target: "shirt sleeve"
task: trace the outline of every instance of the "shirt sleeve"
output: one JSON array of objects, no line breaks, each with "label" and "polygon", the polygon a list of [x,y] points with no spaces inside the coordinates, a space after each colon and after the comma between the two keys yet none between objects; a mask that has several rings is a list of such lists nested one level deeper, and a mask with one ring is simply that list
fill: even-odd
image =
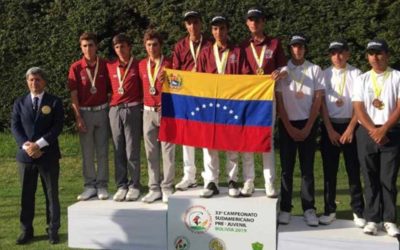
[{"label": "shirt sleeve", "polygon": [[42,137],[35,142],[39,147],[40,148],[42,148],[49,145],[49,143]]},{"label": "shirt sleeve", "polygon": [[320,67],[316,65],[315,68],[314,77],[315,75],[315,90],[325,90],[325,81],[323,72]]},{"label": "shirt sleeve", "polygon": [[354,85],[352,97],[352,102],[363,102],[364,98],[363,97],[363,87],[364,79],[363,75],[356,77],[356,79]]},{"label": "shirt sleeve", "polygon": [[[287,65],[287,59],[286,57],[280,41],[277,39],[276,56],[276,64],[277,68],[279,68],[283,67]],[[286,71],[286,68],[285,69]]]},{"label": "shirt sleeve", "polygon": [[179,56],[179,44],[176,44],[172,53],[172,69],[181,69],[181,64]]},{"label": "shirt sleeve", "polygon": [[68,79],[68,87],[70,91],[76,90],[77,88],[77,79],[75,73],[74,67],[72,65],[69,70]]}]

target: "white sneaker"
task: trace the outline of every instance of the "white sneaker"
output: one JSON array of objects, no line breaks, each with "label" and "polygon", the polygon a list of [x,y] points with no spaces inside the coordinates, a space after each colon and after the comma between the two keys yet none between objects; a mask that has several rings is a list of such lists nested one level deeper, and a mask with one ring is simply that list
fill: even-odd
[{"label": "white sneaker", "polygon": [[319,218],[319,224],[325,225],[329,225],[330,224],[335,220],[336,220],[336,213],[331,213],[328,215],[321,215]]},{"label": "white sneaker", "polygon": [[215,195],[218,195],[219,193],[219,192],[218,188],[214,182],[210,182],[205,188],[201,190],[200,195],[200,197],[205,198],[210,198]]},{"label": "white sneaker", "polygon": [[134,201],[138,199],[140,195],[140,190],[136,188],[130,187],[129,187],[128,191],[125,197],[125,200],[128,201]]},{"label": "white sneaker", "polygon": [[85,189],[84,187],[84,191],[81,194],[77,196],[77,200],[82,201],[88,200],[89,199],[95,196],[96,196],[97,192],[98,191],[94,188],[90,187],[86,187]]},{"label": "white sneaker", "polygon": [[162,198],[162,193],[160,191],[156,191],[150,190],[148,194],[147,195],[143,197],[141,201],[147,203],[151,203]]},{"label": "white sneaker", "polygon": [[384,228],[388,235],[392,237],[397,237],[400,233],[400,232],[396,224],[394,223],[389,222],[385,222],[384,224]]},{"label": "white sneaker", "polygon": [[291,217],[291,213],[289,212],[280,211],[278,217],[278,223],[281,224],[285,224],[283,225],[289,224]]},{"label": "white sneaker", "polygon": [[254,188],[254,184],[253,181],[246,181],[243,186],[243,187],[240,192],[241,195],[245,197],[251,197],[255,190]]},{"label": "white sneaker", "polygon": [[310,226],[315,227],[319,225],[319,222],[314,209],[307,209],[304,213],[304,219],[307,225]]},{"label": "white sneaker", "polygon": [[173,193],[173,191],[171,190],[163,190],[162,193],[162,202],[164,203],[168,203],[169,198]]},{"label": "white sneaker", "polygon": [[97,191],[97,196],[99,200],[107,200],[109,198],[109,194],[107,190],[107,188],[98,188]]},{"label": "white sneaker", "polygon": [[362,228],[366,225],[366,220],[364,218],[356,216],[358,215],[354,213],[353,214],[353,219],[354,223],[357,227]]},{"label": "white sneaker", "polygon": [[378,226],[377,223],[373,222],[367,222],[367,223],[363,229],[363,232],[366,234],[373,235],[377,235],[378,230]]},{"label": "white sneaker", "polygon": [[267,197],[270,198],[277,198],[278,194],[275,189],[273,184],[269,183],[267,184],[265,184],[265,192]]},{"label": "white sneaker", "polygon": [[236,182],[232,180],[230,182],[229,180],[228,189],[228,193],[230,197],[239,197],[240,193],[237,182]]},{"label": "white sneaker", "polygon": [[119,188],[115,194],[114,193],[113,200],[116,201],[122,201],[124,200],[127,193],[127,189],[123,188]]},{"label": "white sneaker", "polygon": [[197,185],[196,181],[192,181],[184,179],[182,179],[179,183],[175,185],[175,187],[177,190],[184,191],[190,188],[198,187],[197,186]]}]

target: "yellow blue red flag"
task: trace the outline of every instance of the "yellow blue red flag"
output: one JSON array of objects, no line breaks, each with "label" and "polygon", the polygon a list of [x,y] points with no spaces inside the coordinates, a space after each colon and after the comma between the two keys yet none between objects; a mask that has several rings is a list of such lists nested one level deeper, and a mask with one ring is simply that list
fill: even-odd
[{"label": "yellow blue red flag", "polygon": [[274,81],[269,75],[258,76],[254,75],[224,75],[192,72],[166,69],[168,81],[163,85],[162,102],[162,113],[159,136],[160,140],[172,143],[219,150],[246,152],[269,152],[271,147],[271,135],[273,119]]}]

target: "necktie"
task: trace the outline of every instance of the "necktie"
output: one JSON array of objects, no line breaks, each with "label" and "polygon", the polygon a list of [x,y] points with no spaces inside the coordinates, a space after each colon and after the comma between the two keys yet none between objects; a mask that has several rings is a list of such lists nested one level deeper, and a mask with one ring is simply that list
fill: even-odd
[{"label": "necktie", "polygon": [[39,97],[34,97],[33,104],[33,109],[35,116],[37,114],[39,99]]}]

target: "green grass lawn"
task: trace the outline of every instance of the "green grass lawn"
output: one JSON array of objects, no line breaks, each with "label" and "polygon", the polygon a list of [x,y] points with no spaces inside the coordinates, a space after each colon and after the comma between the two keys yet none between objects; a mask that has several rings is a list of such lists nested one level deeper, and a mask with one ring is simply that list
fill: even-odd
[{"label": "green grass lawn", "polygon": [[[19,233],[19,215],[20,189],[19,178],[15,161],[15,151],[16,145],[11,135],[7,134],[0,134],[0,198],[0,249],[68,249],[67,222],[67,207],[76,202],[76,197],[82,190],[83,183],[81,171],[81,156],[78,136],[72,135],[65,135],[61,136],[60,141],[63,157],[61,161],[60,183],[61,219],[61,226],[60,231],[61,243],[54,246],[49,245],[47,239],[45,232],[45,210],[44,195],[39,183],[36,199],[36,208],[34,225],[35,231],[35,241],[23,247],[15,246],[15,241]],[[352,214],[349,204],[347,177],[344,169],[343,162],[341,162],[338,178],[337,205],[337,217],[351,220]],[[318,214],[323,211],[323,179],[321,157],[317,151],[315,165],[316,197],[316,205]],[[296,167],[294,178],[293,210],[293,214],[298,215],[302,214],[299,195],[300,177],[299,167]],[[256,165],[256,187],[263,188],[263,181],[261,159],[261,155],[256,155],[255,159]],[[147,171],[145,161],[144,150],[142,150],[142,162],[141,183],[143,187],[143,192],[147,191]],[[115,192],[114,169],[111,142],[110,140],[110,193]],[[179,181],[182,175],[182,152],[180,147],[177,147],[177,155],[176,182]],[[202,154],[201,150],[196,150],[196,158],[198,170],[198,180],[201,180],[200,175],[202,168]],[[277,176],[280,176],[279,156],[277,153]],[[225,176],[221,176],[221,185],[226,185],[226,180]],[[276,187],[279,187],[279,178],[277,178]],[[224,160],[222,160],[220,166],[224,166]],[[225,172],[222,168],[221,174]],[[224,155],[220,158],[224,159]]]}]

